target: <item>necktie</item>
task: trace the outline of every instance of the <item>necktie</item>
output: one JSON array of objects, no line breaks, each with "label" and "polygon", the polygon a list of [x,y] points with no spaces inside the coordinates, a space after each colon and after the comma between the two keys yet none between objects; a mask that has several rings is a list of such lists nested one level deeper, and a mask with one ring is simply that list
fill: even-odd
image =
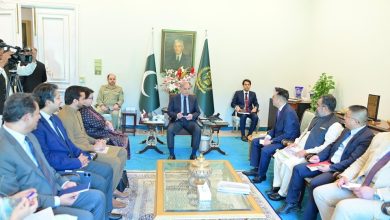
[{"label": "necktie", "polygon": [[187,96],[184,96],[183,107],[184,108],[183,112],[185,116],[188,114],[187,109]]},{"label": "necktie", "polygon": [[59,129],[52,115],[49,119],[52,123],[55,130],[55,133],[63,140],[64,140],[62,134]]},{"label": "necktie", "polygon": [[389,162],[390,158],[390,151],[385,155],[379,160],[378,160],[368,173],[362,185],[363,186],[369,186],[372,181],[373,178],[377,172]]},{"label": "necktie", "polygon": [[277,112],[277,121],[279,119],[280,111],[279,109]]},{"label": "necktie", "polygon": [[249,105],[248,94],[246,91],[245,96],[245,111],[248,112],[249,112]]},{"label": "necktie", "polygon": [[34,156],[38,163],[38,168],[41,170],[45,177],[51,187],[53,195],[57,195],[56,184],[56,182],[53,176],[50,172],[50,168],[46,166],[43,160],[43,158],[39,157],[36,156],[34,147],[30,139],[26,136],[25,139],[26,143],[27,143],[33,156]]},{"label": "necktie", "polygon": [[180,56],[178,54],[176,57],[176,61],[179,62],[180,60]]},{"label": "necktie", "polygon": [[351,135],[351,131],[349,129],[349,131],[345,133],[341,140],[340,146],[341,145],[343,144],[343,140],[344,141]]},{"label": "necktie", "polygon": [[70,156],[73,158],[75,158],[74,154],[73,153],[67,144],[62,134],[59,129],[57,124],[54,119],[52,115],[50,118],[49,118],[52,123],[53,123],[53,127],[55,128],[55,132],[63,142],[67,148]]}]

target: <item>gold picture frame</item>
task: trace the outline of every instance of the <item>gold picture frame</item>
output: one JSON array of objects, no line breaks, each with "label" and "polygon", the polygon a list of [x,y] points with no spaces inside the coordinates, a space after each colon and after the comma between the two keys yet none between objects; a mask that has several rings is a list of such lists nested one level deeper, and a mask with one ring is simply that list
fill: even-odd
[{"label": "gold picture frame", "polygon": [[166,70],[171,69],[176,70],[182,66],[184,68],[193,67],[194,63],[195,50],[196,36],[196,31],[186,31],[176,30],[162,29],[161,58],[161,72],[165,72]]}]

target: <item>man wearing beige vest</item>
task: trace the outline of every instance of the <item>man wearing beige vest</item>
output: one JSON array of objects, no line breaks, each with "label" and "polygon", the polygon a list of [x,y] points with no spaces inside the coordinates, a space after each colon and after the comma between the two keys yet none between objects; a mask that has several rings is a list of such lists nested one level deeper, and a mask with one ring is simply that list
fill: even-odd
[{"label": "man wearing beige vest", "polygon": [[[80,86],[71,86],[66,89],[64,98],[65,104],[61,110],[59,111],[58,116],[61,120],[67,132],[69,137],[73,143],[81,149],[85,151],[93,151],[98,152],[97,162],[98,161],[104,162],[110,164],[113,170],[113,186],[116,187],[120,181],[127,157],[127,153],[125,148],[118,147],[109,145],[106,145],[105,140],[97,139],[88,136],[85,130],[79,110],[84,104],[85,94]],[[116,190],[113,194],[121,197],[125,197],[120,192]]]}]

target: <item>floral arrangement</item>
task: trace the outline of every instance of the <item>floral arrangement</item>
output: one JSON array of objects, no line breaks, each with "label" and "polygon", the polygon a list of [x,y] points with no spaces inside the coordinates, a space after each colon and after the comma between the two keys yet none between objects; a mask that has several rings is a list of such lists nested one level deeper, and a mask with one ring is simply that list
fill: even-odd
[{"label": "floral arrangement", "polygon": [[193,67],[189,68],[185,68],[181,67],[176,71],[172,69],[166,70],[167,71],[161,73],[161,78],[162,76],[163,81],[160,86],[164,89],[163,90],[170,94],[178,94],[180,91],[180,83],[183,82],[188,82],[196,76],[195,70]]}]

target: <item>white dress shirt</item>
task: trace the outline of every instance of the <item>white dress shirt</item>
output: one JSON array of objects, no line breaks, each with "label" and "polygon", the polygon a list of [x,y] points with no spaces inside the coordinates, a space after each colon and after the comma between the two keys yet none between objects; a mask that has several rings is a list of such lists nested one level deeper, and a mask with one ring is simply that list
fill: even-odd
[{"label": "white dress shirt", "polygon": [[359,131],[365,127],[366,126],[364,126],[351,130],[351,133],[349,137],[348,137],[342,142],[338,148],[338,149],[334,154],[331,159],[331,162],[335,163],[339,163],[341,159],[341,157],[345,149],[345,148],[350,140],[352,139],[355,134],[359,132]]},{"label": "white dress shirt", "polygon": [[3,125],[4,129],[11,134],[22,147],[22,148],[28,156],[38,168],[38,163],[34,155],[33,155],[27,142],[25,141],[26,135],[24,135],[9,128],[5,125]]},{"label": "white dress shirt", "polygon": [[[51,115],[48,114],[43,111],[40,111],[40,113],[44,119],[48,122],[50,126],[54,131],[56,134],[57,132],[51,120],[50,119]],[[61,131],[61,130],[58,129],[58,131],[61,133],[57,135],[61,135],[64,140],[64,136]]]}]

